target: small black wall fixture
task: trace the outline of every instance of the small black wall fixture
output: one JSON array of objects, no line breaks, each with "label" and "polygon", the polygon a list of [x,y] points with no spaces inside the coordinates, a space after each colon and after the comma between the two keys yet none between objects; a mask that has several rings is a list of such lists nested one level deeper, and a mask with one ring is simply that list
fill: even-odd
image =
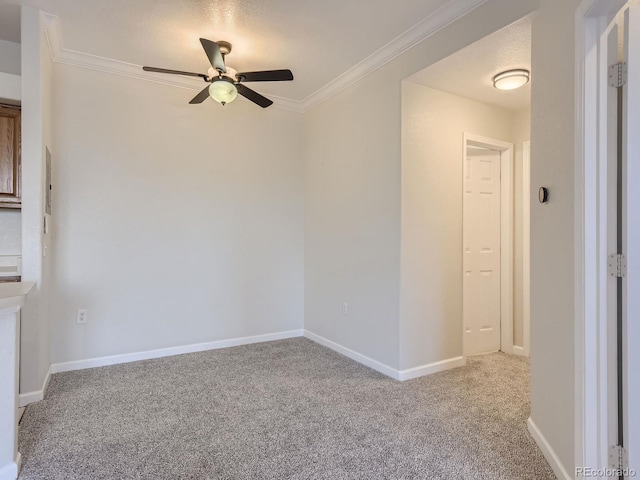
[{"label": "small black wall fixture", "polygon": [[543,204],[548,202],[549,196],[549,192],[547,188],[545,187],[540,187],[539,190],[539,202]]}]

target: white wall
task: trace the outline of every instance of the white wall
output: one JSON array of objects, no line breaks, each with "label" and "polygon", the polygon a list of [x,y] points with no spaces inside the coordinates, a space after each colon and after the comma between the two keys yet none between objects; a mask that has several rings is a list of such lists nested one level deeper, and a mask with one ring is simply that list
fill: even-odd
[{"label": "white wall", "polygon": [[0,103],[7,103],[13,105],[19,104],[21,96],[20,73],[21,75],[21,45],[17,43],[0,40]]},{"label": "white wall", "polygon": [[32,392],[41,390],[50,364],[49,278],[51,255],[45,256],[48,239],[43,231],[45,147],[53,145],[51,130],[52,118],[52,64],[45,36],[42,31],[42,22],[39,11],[23,6],[21,15],[22,55],[22,195],[22,280],[36,282],[36,286],[30,294],[22,313],[21,338],[20,393]]},{"label": "white wall", "polygon": [[580,0],[561,2],[553,0],[542,0],[532,28],[532,71],[536,73],[532,83],[531,141],[531,192],[535,196],[539,186],[549,187],[549,203],[542,205],[534,198],[531,202],[531,385],[532,419],[558,456],[568,473],[574,471],[574,250],[574,92],[574,15]]},{"label": "white wall", "polygon": [[463,132],[471,133],[507,142],[512,142],[512,114],[509,110],[489,105],[406,81],[402,85],[402,133],[401,232],[400,363],[401,369],[411,368],[463,355],[462,343],[463,311],[462,268]]},{"label": "white wall", "polygon": [[523,201],[522,197],[523,191],[523,142],[530,139],[530,120],[531,114],[530,107],[516,111],[512,115],[512,125],[511,138],[514,145],[514,261],[514,291],[513,342],[516,346],[523,346],[523,214]]},{"label": "white wall", "polygon": [[[489,33],[521,17],[540,5],[533,22],[531,139],[532,193],[541,185],[550,187],[551,201],[545,206],[532,202],[531,233],[532,256],[531,369],[532,419],[567,471],[573,471],[574,459],[573,290],[573,239],[574,13],[579,1],[559,2],[551,0],[509,2],[490,0],[487,4],[409,50],[369,76],[305,115],[307,125],[305,247],[305,325],[334,341],[393,366],[399,352],[397,329],[399,310],[399,283],[393,282],[393,275],[400,276],[400,239],[392,231],[399,228],[400,202],[400,83],[403,78]],[[368,310],[345,318],[340,311],[342,302],[354,298]]]},{"label": "white wall", "polygon": [[[394,368],[398,367],[398,319],[399,203],[399,168],[397,153],[399,134],[399,109],[394,108],[393,100],[399,100],[396,95],[373,100],[371,92],[386,88],[384,80],[375,74],[359,82],[359,90],[338,95],[337,101],[328,101],[305,114],[305,181],[305,329]],[[348,315],[343,315],[343,302],[349,305]],[[387,111],[388,115],[380,115],[380,111]]]},{"label": "white wall", "polygon": [[19,255],[21,251],[21,212],[17,209],[0,209],[0,255]]},{"label": "white wall", "polygon": [[[425,40],[334,97],[305,114],[305,189],[305,328],[326,338],[394,368],[400,366],[400,215],[401,179],[400,175],[401,139],[401,81],[406,77],[490,33],[528,14],[537,5],[537,1],[505,2],[494,0]],[[350,303],[349,316],[342,313],[342,302]]]},{"label": "white wall", "polygon": [[[60,64],[54,64],[55,134],[53,218],[55,241],[52,348],[53,363],[298,329],[303,326],[303,196],[302,115],[273,108],[263,110],[242,98],[224,107],[210,100],[200,105],[187,104],[197,92]],[[76,309],[88,309],[87,325],[76,324]]]},{"label": "white wall", "polygon": [[0,72],[16,75],[21,75],[21,48],[20,44],[0,39]]}]

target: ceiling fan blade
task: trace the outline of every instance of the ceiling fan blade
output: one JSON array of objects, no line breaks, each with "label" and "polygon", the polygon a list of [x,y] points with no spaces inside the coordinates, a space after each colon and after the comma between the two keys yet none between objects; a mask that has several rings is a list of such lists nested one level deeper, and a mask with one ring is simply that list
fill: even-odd
[{"label": "ceiling fan blade", "polygon": [[207,86],[192,99],[189,103],[192,104],[197,104],[201,103],[206,100],[209,96],[209,86]]},{"label": "ceiling fan blade", "polygon": [[187,76],[191,76],[198,77],[202,78],[206,80],[208,79],[207,75],[198,73],[181,71],[153,67],[143,66],[144,71],[161,73],[170,74],[175,74]]},{"label": "ceiling fan blade", "polygon": [[221,52],[218,44],[212,41],[203,38],[199,38],[201,43],[213,68],[219,72],[226,73],[226,68],[224,63],[224,59]]},{"label": "ceiling fan blade", "polygon": [[236,86],[239,94],[243,96],[249,100],[264,108],[269,107],[274,102],[251,89],[239,83]]},{"label": "ceiling fan blade", "polygon": [[291,71],[292,70],[285,69],[281,70],[258,71],[254,72],[243,72],[236,74],[241,81],[250,82],[277,81],[289,81],[294,79],[293,75]]}]

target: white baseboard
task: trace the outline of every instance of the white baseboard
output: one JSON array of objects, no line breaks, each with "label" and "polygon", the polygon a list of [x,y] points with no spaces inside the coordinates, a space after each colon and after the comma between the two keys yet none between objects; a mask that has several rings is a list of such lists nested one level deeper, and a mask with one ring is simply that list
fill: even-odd
[{"label": "white baseboard", "polygon": [[[508,345],[502,346],[501,344],[501,348],[498,350],[501,351],[504,353],[510,354],[514,354],[513,347],[513,345]],[[492,352],[485,352],[488,353],[494,353]]]},{"label": "white baseboard", "polygon": [[305,337],[315,342],[339,353],[377,371],[397,380],[399,380],[399,371],[378,361],[350,349],[305,329],[304,334]]},{"label": "white baseboard", "polygon": [[43,400],[49,383],[52,372],[52,366],[50,366],[48,370],[44,380],[42,389],[37,391],[22,393],[19,394],[19,406],[23,407],[31,403]]},{"label": "white baseboard", "polygon": [[293,330],[289,331],[245,337],[174,347],[73,361],[52,364],[45,379],[42,390],[20,394],[19,399],[20,407],[43,399],[51,374],[139,361],[176,355],[271,341],[304,336],[315,342],[346,356],[394,379],[402,381],[412,379],[465,365],[465,357],[456,357],[400,371],[396,369],[325,338],[307,330]]},{"label": "white baseboard", "polygon": [[525,349],[521,346],[518,346],[514,345],[513,348],[513,354],[521,356],[526,356],[524,350]]},{"label": "white baseboard", "polygon": [[0,468],[0,480],[16,480],[20,469],[21,459],[21,455],[18,451],[15,461],[7,464],[1,467]]},{"label": "white baseboard", "polygon": [[309,339],[317,343],[333,350],[396,380],[403,381],[435,373],[464,365],[466,361],[463,357],[457,357],[400,371],[380,362],[307,330],[304,330],[304,336]]},{"label": "white baseboard", "polygon": [[558,457],[551,446],[530,417],[529,416],[527,423],[529,432],[540,449],[558,479],[563,480],[571,480],[574,476],[569,475]]},{"label": "white baseboard", "polygon": [[288,331],[222,340],[146,351],[123,354],[66,362],[52,364],[51,369],[51,373],[57,373],[112,365],[170,356],[204,351],[271,341],[303,336],[303,330],[292,330]]},{"label": "white baseboard", "polygon": [[463,366],[466,364],[466,359],[461,356],[459,357],[455,357],[432,363],[399,371],[399,377],[398,379],[402,381],[416,378]]}]

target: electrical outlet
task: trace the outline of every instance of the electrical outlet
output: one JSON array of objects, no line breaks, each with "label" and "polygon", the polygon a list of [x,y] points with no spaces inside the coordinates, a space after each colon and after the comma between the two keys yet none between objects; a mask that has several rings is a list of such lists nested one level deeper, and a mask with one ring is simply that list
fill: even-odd
[{"label": "electrical outlet", "polygon": [[349,307],[347,302],[344,302],[343,305],[343,315],[348,315],[349,311]]},{"label": "electrical outlet", "polygon": [[86,324],[87,320],[87,310],[85,309],[78,309],[77,312],[77,324]]}]

